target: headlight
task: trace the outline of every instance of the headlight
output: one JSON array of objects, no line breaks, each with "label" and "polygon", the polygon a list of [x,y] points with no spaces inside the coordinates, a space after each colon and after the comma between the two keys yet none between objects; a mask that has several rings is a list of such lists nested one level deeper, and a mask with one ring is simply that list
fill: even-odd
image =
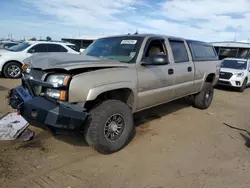
[{"label": "headlight", "polygon": [[[54,86],[61,87],[67,87],[71,78],[71,76],[66,74],[52,74],[47,77],[46,82],[54,83],[53,84]],[[45,95],[46,95],[53,98],[60,100],[66,100],[67,98],[68,91],[62,88],[63,89],[57,89],[47,88],[45,91]]]},{"label": "headlight", "polygon": [[47,88],[45,92],[46,95],[53,98],[58,99],[60,99],[60,90],[53,89]]},{"label": "headlight", "polygon": [[46,80],[46,81],[54,84],[58,86],[58,87],[63,86],[68,86],[71,76],[66,74],[51,74],[53,75],[49,75],[47,79]]},{"label": "headlight", "polygon": [[23,60],[22,72],[25,73],[30,73],[31,69],[31,58],[27,58]]},{"label": "headlight", "polygon": [[241,73],[234,73],[234,75],[236,75],[238,77],[243,77],[244,76],[244,72],[239,72]]},{"label": "headlight", "polygon": [[22,70],[25,74],[26,71],[26,73],[30,73],[31,69],[30,64],[23,64],[22,69]]}]

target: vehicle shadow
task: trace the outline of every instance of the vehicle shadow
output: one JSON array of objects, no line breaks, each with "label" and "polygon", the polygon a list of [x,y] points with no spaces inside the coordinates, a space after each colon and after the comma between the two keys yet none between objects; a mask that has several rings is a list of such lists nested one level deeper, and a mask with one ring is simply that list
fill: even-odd
[{"label": "vehicle shadow", "polygon": [[134,123],[135,127],[140,127],[142,124],[147,123],[156,119],[159,119],[168,114],[171,114],[176,112],[184,108],[189,107],[190,107],[189,103],[188,105],[184,98],[183,98],[171,102],[154,107],[137,113],[134,116]]},{"label": "vehicle shadow", "polygon": [[[184,100],[186,99],[178,99],[180,100],[173,101],[166,104],[160,105],[156,107],[150,108],[150,109],[139,112],[134,115],[134,128],[130,137],[128,141],[124,147],[128,145],[135,137],[136,135],[140,136],[141,132],[143,131],[141,127],[144,124],[154,120],[159,119],[168,114],[174,113],[182,109],[191,106]],[[55,138],[59,140],[75,146],[89,146],[84,138],[84,136],[83,132],[69,131],[60,130],[56,129],[58,130],[49,130]],[[29,122],[33,125],[41,128],[48,131],[48,128],[44,126],[40,125],[34,125],[34,122]]]},{"label": "vehicle shadow", "polygon": [[[223,86],[218,86],[220,85],[216,86],[213,88],[224,91],[233,92],[239,93],[240,92],[236,89],[238,88]],[[249,84],[246,88],[246,89],[250,88],[250,86]]]},{"label": "vehicle shadow", "polygon": [[139,112],[134,115],[134,130],[127,144],[125,145],[128,145],[136,136],[140,137],[138,136],[145,134],[147,131],[144,125],[154,120],[159,119],[169,114],[173,114],[177,112],[178,111],[191,106],[191,105],[187,103],[187,101],[183,98],[181,99],[180,99],[167,103]]},{"label": "vehicle shadow", "polygon": [[61,141],[68,143],[72,145],[79,146],[88,146],[88,145],[84,137],[84,136],[83,132],[79,131],[80,130],[75,131],[71,131],[62,129],[55,129],[49,128],[45,125],[41,124],[36,123],[38,122],[28,121],[28,123],[35,127],[42,129],[51,133],[54,138]]},{"label": "vehicle shadow", "polygon": [[214,88],[219,90],[231,92],[238,92],[236,88],[224,86],[218,85],[219,86],[215,86]]}]

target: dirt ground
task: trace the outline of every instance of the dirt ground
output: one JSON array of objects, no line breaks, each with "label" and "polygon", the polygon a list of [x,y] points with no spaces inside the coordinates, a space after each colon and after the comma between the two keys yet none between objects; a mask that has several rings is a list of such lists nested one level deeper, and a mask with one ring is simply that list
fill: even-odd
[{"label": "dirt ground", "polygon": [[[16,141],[8,142],[0,141],[0,188],[8,187],[13,188],[17,187],[48,188],[152,188],[250,188],[250,149],[250,132],[248,134],[250,118],[250,88],[243,93],[216,89],[213,104],[208,110],[202,111],[189,106],[181,100],[146,111],[135,116],[136,132],[135,136],[126,148],[119,152],[112,155],[102,155],[87,147],[82,137],[72,135],[66,136],[52,136],[50,132],[37,128],[31,127],[35,132],[35,138],[31,141],[26,142]],[[0,83],[0,110],[2,114],[9,111],[5,97],[8,89],[18,84],[18,80],[9,80],[1,78]]]}]

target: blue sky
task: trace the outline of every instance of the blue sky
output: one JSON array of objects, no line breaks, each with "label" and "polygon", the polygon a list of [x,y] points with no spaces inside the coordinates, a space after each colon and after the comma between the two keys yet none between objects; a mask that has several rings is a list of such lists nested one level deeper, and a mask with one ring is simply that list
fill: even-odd
[{"label": "blue sky", "polygon": [[250,37],[250,0],[182,0],[144,0],[36,0],[1,0],[0,9],[0,37],[7,37],[11,32],[13,37],[18,39],[22,38],[41,37],[51,36],[54,40],[63,37],[92,36],[98,36],[131,33],[135,32],[138,27],[139,33],[157,33],[194,39],[208,41],[217,41],[232,40],[236,37],[237,41],[248,40]]}]

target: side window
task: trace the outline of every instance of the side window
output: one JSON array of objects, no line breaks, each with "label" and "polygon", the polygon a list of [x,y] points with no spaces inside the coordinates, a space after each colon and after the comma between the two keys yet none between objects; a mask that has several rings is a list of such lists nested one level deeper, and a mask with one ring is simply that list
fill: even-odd
[{"label": "side window", "polygon": [[189,43],[189,46],[192,53],[193,60],[199,61],[199,60],[203,61],[214,60],[218,60],[217,53],[214,48],[214,47],[209,45],[198,43],[191,43],[193,42]]},{"label": "side window", "polygon": [[175,63],[188,62],[189,60],[188,54],[184,43],[183,41],[169,40],[170,44],[172,50]]},{"label": "side window", "polygon": [[28,52],[31,53],[41,53],[49,51],[48,50],[47,46],[48,48],[47,44],[38,44],[36,45],[31,48],[30,48]]},{"label": "side window", "polygon": [[205,46],[206,54],[207,57],[212,57],[216,56],[216,54],[213,47],[211,46]]},{"label": "side window", "polygon": [[192,48],[195,58],[202,58],[206,57],[206,51],[205,46],[197,44],[192,44],[192,46],[191,44]]},{"label": "side window", "polygon": [[152,40],[149,44],[146,51],[145,56],[146,58],[152,56],[152,55],[161,54],[167,54],[166,49],[164,45],[164,40]]},{"label": "side window", "polygon": [[62,46],[58,44],[48,44],[48,52],[67,52],[68,50]]}]

